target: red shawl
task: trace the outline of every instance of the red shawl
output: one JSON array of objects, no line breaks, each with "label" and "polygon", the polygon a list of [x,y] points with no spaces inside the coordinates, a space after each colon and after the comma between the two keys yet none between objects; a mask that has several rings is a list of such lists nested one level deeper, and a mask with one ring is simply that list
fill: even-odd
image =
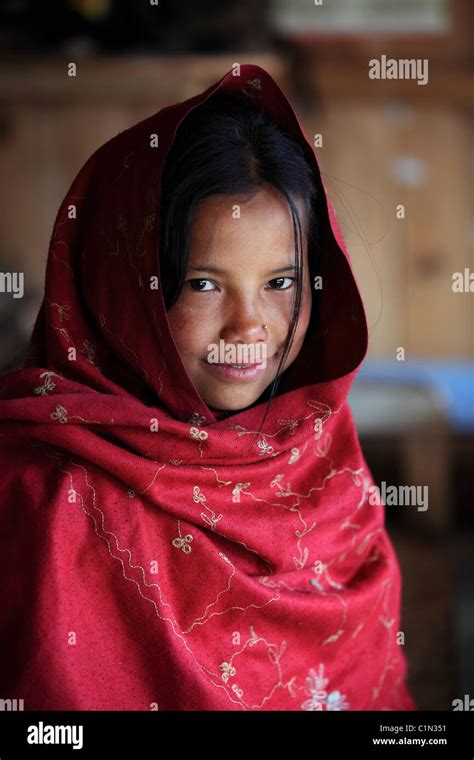
[{"label": "red shawl", "polygon": [[[1,656],[0,695],[24,700],[25,710],[415,710],[406,685],[406,661],[399,641],[401,580],[397,561],[385,529],[383,506],[368,503],[373,480],[362,455],[346,396],[367,348],[366,318],[347,252],[319,175],[315,155],[288,100],[268,73],[258,66],[244,64],[199,95],[160,111],[102,145],[82,167],[60,207],[50,244],[44,295],[24,367],[0,380],[0,450],[3,483],[0,498]],[[243,91],[295,136],[316,168],[320,186],[318,264],[323,281],[317,322],[308,330],[300,355],[283,376],[283,383],[259,434],[265,402],[219,420],[201,399],[185,370],[169,328],[161,292],[147,286],[157,269],[160,174],[180,120],[217,90]],[[150,134],[159,135],[158,148],[150,148]],[[77,361],[69,361],[71,347],[76,349]]]}]

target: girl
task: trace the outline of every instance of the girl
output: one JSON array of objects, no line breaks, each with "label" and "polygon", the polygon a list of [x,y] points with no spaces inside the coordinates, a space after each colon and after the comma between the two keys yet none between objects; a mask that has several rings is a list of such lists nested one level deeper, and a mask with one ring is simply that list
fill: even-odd
[{"label": "girl", "polygon": [[372,478],[361,452],[346,396],[367,348],[366,318],[346,250],[322,183],[316,158],[286,97],[263,68],[242,64],[198,96],[162,110],[97,149],[79,173],[58,212],[49,252],[44,296],[23,370],[5,376],[0,383],[0,445],[3,462],[3,485],[0,500],[3,628],[0,688],[3,698],[23,698],[26,710],[414,710],[406,682],[406,662],[400,644],[400,572],[384,526],[383,506],[368,502]]}]

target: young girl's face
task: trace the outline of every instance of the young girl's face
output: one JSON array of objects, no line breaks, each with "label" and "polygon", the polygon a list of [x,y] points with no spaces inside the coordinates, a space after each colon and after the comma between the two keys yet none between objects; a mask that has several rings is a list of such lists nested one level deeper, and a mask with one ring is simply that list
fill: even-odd
[{"label": "young girl's face", "polygon": [[[285,198],[273,186],[265,185],[252,199],[243,201],[236,196],[216,195],[208,197],[198,205],[191,230],[186,281],[178,299],[167,315],[173,336],[187,372],[207,407],[220,410],[242,410],[254,403],[274,379],[291,321],[296,285],[294,266],[294,236],[290,212]],[[300,316],[291,349],[282,370],[286,369],[299,354],[310,319],[311,309],[311,285],[309,275],[307,241],[303,225],[303,284]],[[245,344],[256,352],[254,356],[266,356],[266,367],[228,370],[238,354],[232,352],[240,344]],[[213,362],[209,346],[226,346],[227,356],[218,358],[224,365],[224,370]]]}]

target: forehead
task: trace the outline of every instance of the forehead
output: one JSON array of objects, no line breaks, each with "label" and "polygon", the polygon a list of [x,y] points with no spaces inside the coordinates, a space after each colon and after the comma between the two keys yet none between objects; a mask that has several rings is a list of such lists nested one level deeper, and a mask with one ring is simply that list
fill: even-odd
[{"label": "forehead", "polygon": [[[226,253],[228,257],[234,250],[239,252],[240,256],[244,256],[246,250],[252,257],[258,252],[258,259],[281,252],[288,254],[294,250],[294,234],[290,208],[284,195],[271,186],[265,185],[251,197],[239,195],[218,195],[210,196],[199,203],[195,211],[191,232],[189,252],[189,259],[193,260],[204,252],[209,256],[213,256]],[[305,234],[305,222],[302,201],[298,200],[297,206]]]}]

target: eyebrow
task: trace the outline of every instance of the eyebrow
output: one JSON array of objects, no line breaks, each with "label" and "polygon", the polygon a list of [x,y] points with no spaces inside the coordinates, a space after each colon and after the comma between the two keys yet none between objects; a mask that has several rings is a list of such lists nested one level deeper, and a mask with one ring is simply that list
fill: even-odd
[{"label": "eyebrow", "polygon": [[[216,267],[210,266],[198,266],[194,267],[188,267],[189,271],[204,272],[208,272],[218,274],[226,274],[226,271]],[[285,266],[267,273],[269,275],[274,275],[279,274],[285,272],[291,271],[296,272],[296,267],[292,264]]]}]

